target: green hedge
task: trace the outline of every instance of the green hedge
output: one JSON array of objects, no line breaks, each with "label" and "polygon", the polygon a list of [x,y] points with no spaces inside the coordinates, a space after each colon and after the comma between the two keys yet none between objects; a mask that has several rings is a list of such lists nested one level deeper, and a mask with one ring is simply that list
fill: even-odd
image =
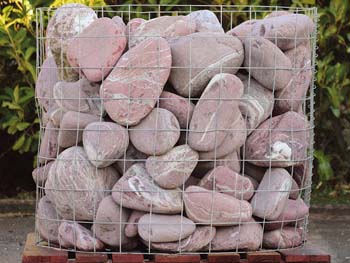
[{"label": "green hedge", "polygon": [[[350,46],[350,22],[349,1],[333,0],[331,1],[317,1],[320,18],[319,22],[318,63],[316,98],[316,127],[315,131],[316,137],[315,157],[317,162],[315,171],[316,187],[327,191],[338,189],[333,194],[349,192],[350,172]],[[37,149],[39,122],[37,118],[34,99],[35,67],[35,8],[41,6],[59,6],[69,1],[58,1],[42,0],[30,1],[26,0],[18,1],[8,0],[10,4],[1,3],[0,28],[0,118],[1,140],[9,143],[2,143],[0,161],[5,158],[8,153],[14,151],[20,154],[29,153],[35,165],[34,157]],[[310,0],[300,1],[242,1],[235,1],[235,4],[288,5],[298,6],[315,5],[315,1]],[[186,4],[186,1],[174,0],[149,1],[135,0],[121,1],[126,4],[132,3],[137,4],[149,3],[154,4]],[[106,4],[102,0],[86,0],[77,2],[99,6]],[[212,0],[210,4],[231,4],[231,1]],[[205,4],[209,2],[203,0],[191,1],[196,4]],[[114,0],[106,3],[107,4],[115,4]]]}]

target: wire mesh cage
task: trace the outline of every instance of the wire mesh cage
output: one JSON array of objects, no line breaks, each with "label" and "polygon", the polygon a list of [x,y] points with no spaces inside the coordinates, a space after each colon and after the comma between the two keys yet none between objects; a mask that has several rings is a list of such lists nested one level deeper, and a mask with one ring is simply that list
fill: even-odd
[{"label": "wire mesh cage", "polygon": [[306,241],[313,158],[313,107],[317,28],[317,9],[273,6],[165,5],[119,5],[90,8],[79,4],[70,4],[57,8],[40,8],[36,10],[37,26],[37,70],[36,99],[40,120],[41,136],[38,154],[38,166],[32,173],[37,186],[36,227],[37,245],[73,251],[84,251],[98,253],[220,253],[225,251],[242,252],[249,250],[278,250],[303,246]]}]

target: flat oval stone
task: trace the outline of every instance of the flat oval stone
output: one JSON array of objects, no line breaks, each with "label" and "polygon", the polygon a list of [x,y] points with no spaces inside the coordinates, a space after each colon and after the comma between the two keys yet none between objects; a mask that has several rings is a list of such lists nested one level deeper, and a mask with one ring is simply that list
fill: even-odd
[{"label": "flat oval stone", "polygon": [[125,236],[130,237],[136,237],[138,234],[138,224],[139,220],[145,213],[146,212],[136,210],[132,210],[129,217],[127,221],[127,225],[125,227]]},{"label": "flat oval stone", "polygon": [[89,161],[82,147],[72,147],[63,151],[57,158],[51,168],[45,186],[45,191],[47,196],[55,205],[58,212],[64,219],[87,220],[93,220],[100,202],[105,196],[109,194],[108,192],[119,178],[117,171],[111,167],[96,169]]},{"label": "flat oval stone", "polygon": [[120,59],[112,71],[101,86],[100,95],[103,100],[104,106],[109,116],[116,122],[122,125],[137,125],[145,116],[149,114],[154,107],[158,99],[169,76],[172,58],[171,57],[170,47],[164,38],[153,38],[148,39],[126,52]]},{"label": "flat oval stone", "polygon": [[114,185],[112,195],[115,202],[127,208],[134,209],[147,212],[151,211],[155,213],[168,214],[175,214],[181,212],[182,204],[181,191],[178,189],[166,190],[155,184],[151,176],[147,172],[143,164],[136,163],[131,166],[117,183]]},{"label": "flat oval stone", "polygon": [[53,57],[47,57],[44,61],[40,68],[40,72],[39,72],[35,87],[35,96],[37,100],[39,105],[44,108],[45,111],[49,111],[52,108],[56,107],[56,103],[53,99],[53,92],[54,86],[58,80],[58,72],[57,67],[55,61]]},{"label": "flat oval stone", "polygon": [[147,171],[157,184],[164,188],[169,189],[175,188],[179,187],[184,184],[189,177],[196,166],[198,161],[198,153],[190,148],[188,145],[181,145],[176,147],[175,147],[168,152],[160,156],[151,156],[147,158],[146,165],[146,169]]},{"label": "flat oval stone", "polygon": [[[64,114],[66,112],[59,107],[57,106],[52,108],[47,112],[47,122],[50,121],[51,121],[54,127],[58,128],[60,127],[60,123],[62,119]],[[45,122],[44,125],[46,125]]]},{"label": "flat oval stone", "polygon": [[187,16],[190,20],[190,21],[195,23],[195,31],[198,32],[211,32],[224,33],[222,26],[214,12],[207,10],[203,9],[205,10],[200,10],[192,12],[188,15]]},{"label": "flat oval stone", "polygon": [[252,206],[253,210],[253,215],[267,220],[276,220],[280,216],[284,209],[288,199],[289,194],[292,184],[291,176],[285,169],[281,168],[271,168],[271,170],[267,170],[263,178],[258,187],[257,191],[250,202]]},{"label": "flat oval stone", "polygon": [[285,206],[283,211],[278,218],[271,222],[265,221],[265,224],[264,229],[266,230],[270,230],[281,229],[283,225],[284,226],[294,224],[301,220],[304,220],[306,216],[309,212],[309,208],[308,207],[300,197],[296,200],[288,199]]},{"label": "flat oval stone", "polygon": [[121,159],[115,163],[114,163],[117,170],[122,174],[124,174],[133,164],[138,163],[145,163],[148,156],[145,154],[139,151],[133,146],[131,142],[129,142],[129,145],[127,149],[126,154],[119,158]]},{"label": "flat oval stone", "polygon": [[55,159],[59,152],[58,145],[58,141],[59,133],[57,128],[53,125],[51,121],[49,121],[44,129],[44,133],[43,133],[40,145],[38,157],[39,164],[43,164],[47,162]]},{"label": "flat oval stone", "polygon": [[66,248],[72,248],[85,251],[92,251],[101,250],[104,248],[104,244],[98,239],[93,236],[90,230],[87,229],[78,223],[74,222],[63,221],[60,225],[58,230],[59,232],[59,241],[60,245]]},{"label": "flat oval stone", "polygon": [[248,75],[238,74],[237,76],[240,78],[244,86],[244,93],[239,104],[239,108],[246,122],[247,130],[249,135],[256,127],[270,116],[274,107],[274,96],[272,92],[264,87],[252,78],[249,79]]},{"label": "flat oval stone", "polygon": [[114,247],[118,247],[122,246],[131,242],[131,239],[125,236],[124,231],[125,227],[125,223],[129,217],[130,211],[125,208],[121,208],[118,204],[115,203],[110,195],[103,198],[99,205],[94,222],[93,227],[94,233],[98,239],[107,245]]},{"label": "flat oval stone", "polygon": [[248,38],[252,31],[253,27],[259,20],[257,19],[253,19],[245,21],[226,32],[226,34],[231,35],[237,37],[242,41],[244,41],[244,39]]},{"label": "flat oval stone", "polygon": [[143,23],[148,21],[142,18],[133,18],[127,23],[126,28],[126,35],[128,40],[133,37],[133,35],[138,27]]},{"label": "flat oval stone", "polygon": [[276,96],[274,112],[280,114],[289,111],[298,111],[301,107],[304,102],[305,104],[307,100],[306,95],[312,78],[311,57],[311,52],[309,44],[304,44],[302,43],[295,48],[285,52],[285,55],[289,58],[292,63],[294,69],[292,79],[284,89],[276,92]]},{"label": "flat oval stone", "polygon": [[304,237],[302,229],[295,227],[289,227],[287,226],[283,228],[265,232],[263,238],[263,246],[264,248],[275,249],[283,249],[297,247],[301,245],[302,244],[305,237]]},{"label": "flat oval stone", "polygon": [[215,75],[219,73],[226,73],[235,74],[243,62],[244,58],[244,52],[242,43],[238,38],[221,33],[205,32],[199,32],[193,34],[181,37],[171,44],[172,64],[171,74],[169,80],[179,95],[186,97],[199,97],[204,88]]},{"label": "flat oval stone", "polygon": [[239,100],[243,92],[243,85],[239,78],[234,75],[225,73],[215,75],[208,84],[195,107],[190,124],[190,129],[188,133],[188,144],[194,149],[200,151],[211,151],[221,144],[229,132],[227,131],[236,120],[239,115]]},{"label": "flat oval stone", "polygon": [[169,151],[177,142],[180,136],[180,128],[179,123],[174,114],[167,110],[160,108],[155,108],[137,125],[129,129],[130,140],[136,149],[148,155],[161,155]]},{"label": "flat oval stone", "polygon": [[171,242],[178,241],[185,238],[189,236],[194,232],[196,227],[193,221],[183,216],[177,215],[165,215],[149,214],[145,214],[139,219],[138,226],[138,234],[144,241],[149,242]]},{"label": "flat oval stone", "polygon": [[188,237],[179,241],[173,242],[151,243],[151,248],[159,251],[166,252],[194,252],[204,250],[205,247],[211,242],[214,237],[216,233],[216,228],[209,226],[197,226],[194,232]]},{"label": "flat oval stone", "polygon": [[291,73],[292,66],[291,62],[287,56],[275,45],[270,41],[264,38],[260,37],[256,37],[252,38],[248,38],[243,41],[244,45],[245,52],[245,56],[244,65],[250,73],[252,77],[260,83],[266,88],[272,90],[280,90],[285,88],[292,79],[292,71]]},{"label": "flat oval stone", "polygon": [[268,19],[263,19],[258,22],[254,26],[252,30],[252,36],[256,37],[257,36],[263,37],[273,42],[280,48],[283,50],[287,50],[293,48],[305,40],[311,38],[311,35],[314,30],[314,25],[312,20],[307,16],[303,14],[291,14],[287,15],[270,16]]},{"label": "flat oval stone", "polygon": [[243,249],[252,251],[253,250],[259,250],[262,242],[263,234],[263,230],[260,224],[251,219],[249,222],[245,222],[238,226],[220,227],[217,228],[216,234],[214,238],[211,243],[211,251],[218,251],[222,250],[226,251],[230,251],[238,249]]},{"label": "flat oval stone", "polygon": [[81,112],[86,113],[93,114],[97,116],[103,116],[104,112],[101,101],[99,95],[99,85],[89,82],[85,77],[75,82],[71,82],[61,81],[56,83],[54,87],[53,97],[54,97],[56,103],[60,108],[63,112],[72,111]]},{"label": "flat oval stone", "polygon": [[162,108],[166,109],[174,114],[178,120],[181,128],[185,130],[188,126],[192,117],[193,112],[195,105],[188,99],[182,97],[173,93],[167,91],[163,91],[161,94],[159,102],[159,107]]},{"label": "flat oval stone", "polygon": [[263,122],[248,138],[246,142],[246,160],[257,166],[270,167],[286,167],[301,164],[307,157],[307,150],[309,142],[309,125],[305,116],[295,112],[290,111],[280,115],[276,116]]},{"label": "flat oval stone", "polygon": [[[117,24],[118,27],[122,29],[122,30],[125,34],[126,37],[126,25],[122,17],[115,15],[117,16],[113,16],[112,19],[112,21]],[[126,39],[127,41],[127,38]]]},{"label": "flat oval stone", "polygon": [[43,165],[34,169],[32,172],[32,177],[37,186],[44,186],[48,176],[49,171],[51,167],[54,162],[52,161],[48,162],[47,162]]},{"label": "flat oval stone", "polygon": [[82,141],[82,137],[83,131],[88,124],[93,122],[97,122],[101,120],[101,118],[95,115],[71,111],[67,111],[63,116],[60,125],[58,136],[58,145],[63,148],[67,148],[75,145]]},{"label": "flat oval stone", "polygon": [[227,130],[228,134],[225,137],[220,145],[216,146],[212,151],[200,152],[200,159],[206,160],[209,159],[215,159],[219,158],[221,159],[225,156],[233,152],[238,150],[246,141],[247,135],[246,123],[240,111],[238,109],[237,115],[235,121],[231,123],[230,127]]},{"label": "flat oval stone", "polygon": [[76,36],[98,18],[94,10],[82,4],[71,3],[63,5],[57,9],[49,21],[46,32],[46,37],[47,45],[52,54],[59,69],[59,72],[58,76],[60,80],[73,81],[78,80],[78,72],[69,65],[67,58],[67,49],[70,44],[71,39]]},{"label": "flat oval stone", "polygon": [[292,176],[292,185],[291,190],[289,196],[289,198],[294,200],[298,199],[300,191],[299,185],[298,184],[294,178]]},{"label": "flat oval stone", "polygon": [[104,167],[108,166],[124,155],[128,147],[129,141],[129,136],[127,130],[122,126],[118,124],[110,122],[92,122],[85,127],[83,134],[83,143],[85,151],[91,163],[98,168]]},{"label": "flat oval stone", "polygon": [[162,16],[152,19],[140,24],[135,30],[132,35],[129,36],[129,49],[135,46],[146,39],[157,37],[161,37],[167,40],[167,41],[171,41],[181,36],[187,35],[195,32],[195,23],[190,21],[188,17],[182,16]]},{"label": "flat oval stone", "polygon": [[208,172],[201,180],[198,185],[199,186],[209,190],[217,191],[221,193],[229,195],[241,200],[248,200],[252,197],[254,193],[254,189],[253,185],[250,180],[243,176],[239,174],[224,166],[217,166],[217,167]]},{"label": "flat oval stone", "polygon": [[97,19],[90,24],[80,33],[76,36],[73,37],[67,49],[67,57],[68,61],[71,66],[79,69],[90,82],[98,82],[105,78],[111,71],[125,49],[127,41],[125,34],[125,27],[120,26],[111,19],[106,17],[102,17]]},{"label": "flat oval stone", "polygon": [[61,218],[56,211],[55,206],[47,197],[48,196],[44,196],[39,200],[38,205],[36,212],[36,227],[41,237],[50,243],[58,243],[58,230],[60,223],[59,219],[60,220]]},{"label": "flat oval stone", "polygon": [[240,222],[244,222],[250,219],[252,215],[252,206],[246,201],[237,199],[231,196],[217,192],[210,191],[204,188],[197,186],[189,186],[186,190],[183,195],[186,213],[189,218],[195,222],[209,225],[218,226],[236,225]]}]

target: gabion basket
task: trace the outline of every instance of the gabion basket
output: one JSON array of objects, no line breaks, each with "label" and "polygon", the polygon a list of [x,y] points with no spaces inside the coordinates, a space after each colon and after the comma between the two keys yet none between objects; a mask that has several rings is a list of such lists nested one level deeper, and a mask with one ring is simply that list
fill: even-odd
[{"label": "gabion basket", "polygon": [[317,9],[275,6],[195,5],[118,5],[89,8],[80,4],[70,4],[57,8],[40,8],[36,10],[37,32],[37,70],[36,99],[40,123],[40,139],[37,167],[32,173],[37,186],[36,219],[36,245],[66,250],[99,253],[214,253],[288,249],[303,246],[306,241],[313,161],[314,89],[317,30]]}]

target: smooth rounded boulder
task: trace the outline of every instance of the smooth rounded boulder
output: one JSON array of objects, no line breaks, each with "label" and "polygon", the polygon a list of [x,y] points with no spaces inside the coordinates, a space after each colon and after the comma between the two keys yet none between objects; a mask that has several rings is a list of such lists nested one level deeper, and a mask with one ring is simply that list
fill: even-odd
[{"label": "smooth rounded boulder", "polygon": [[171,44],[172,64],[171,74],[169,80],[179,95],[186,97],[199,97],[204,88],[215,75],[219,73],[226,73],[235,74],[243,63],[244,57],[244,51],[242,43],[238,38],[223,33],[203,32],[199,32],[193,34],[181,37]]},{"label": "smooth rounded boulder", "polygon": [[253,196],[254,192],[254,187],[250,180],[243,176],[239,174],[224,166],[217,166],[217,167],[208,172],[201,180],[198,185],[199,186],[209,190],[214,190],[218,192],[232,196],[240,200],[249,200]]},{"label": "smooth rounded boulder", "polygon": [[182,97],[174,93],[169,92],[164,90],[161,94],[159,101],[159,107],[162,108],[166,109],[171,112],[175,115],[179,122],[179,124],[182,129],[186,129],[189,125],[193,112],[195,105],[188,99]]},{"label": "smooth rounded boulder", "polygon": [[51,121],[49,121],[44,129],[44,130],[40,144],[38,156],[38,160],[40,164],[43,164],[50,161],[54,160],[59,153],[59,132],[57,128],[55,127]]},{"label": "smooth rounded boulder", "polygon": [[102,17],[95,20],[79,34],[72,39],[67,49],[67,58],[70,65],[82,72],[87,79],[92,82],[99,82],[105,78],[111,71],[125,49],[127,41],[125,34],[125,27],[120,26],[111,19],[106,17]]},{"label": "smooth rounded boulder", "polygon": [[188,134],[188,143],[194,150],[201,151],[212,151],[223,142],[224,138],[228,135],[229,131],[227,131],[239,116],[239,100],[243,93],[243,85],[239,78],[231,74],[222,73],[214,76],[206,87],[194,109]]},{"label": "smooth rounded boulder", "polygon": [[246,160],[255,165],[265,167],[287,167],[302,164],[307,157],[307,151],[309,143],[310,129],[305,115],[290,111],[266,120],[251,133],[246,142]]},{"label": "smooth rounded boulder", "polygon": [[59,70],[58,76],[60,80],[73,81],[78,80],[78,73],[75,68],[72,68],[69,64],[67,58],[67,49],[70,45],[71,40],[80,33],[94,21],[98,18],[94,10],[82,4],[70,3],[57,8],[47,25],[46,36],[46,43],[54,58]]},{"label": "smooth rounded boulder", "polygon": [[94,233],[98,239],[102,241],[103,243],[113,247],[121,247],[133,241],[131,239],[125,236],[124,231],[126,224],[125,224],[129,216],[130,211],[125,208],[121,208],[118,204],[115,203],[110,195],[102,199],[97,210],[96,217],[94,221],[93,227]]},{"label": "smooth rounded boulder", "polygon": [[250,19],[252,20],[248,20],[241,23],[230,30],[226,32],[226,34],[231,35],[237,37],[242,41],[249,37],[252,31],[254,26],[259,20],[255,19]]},{"label": "smooth rounded boulder", "polygon": [[149,174],[154,180],[157,184],[164,188],[169,189],[180,187],[182,185],[183,185],[190,176],[197,164],[198,160],[198,153],[185,144],[175,147],[168,152],[160,156],[151,156],[147,158],[146,163],[146,169]]},{"label": "smooth rounded boulder", "polygon": [[282,249],[298,247],[298,246],[302,245],[304,239],[303,230],[299,228],[295,227],[289,227],[287,226],[283,228],[265,232],[263,236],[263,247],[269,249]]},{"label": "smooth rounded boulder", "polygon": [[169,42],[181,36],[184,36],[195,32],[195,23],[190,21],[189,17],[181,16],[162,16],[155,18],[151,19],[140,24],[130,36],[129,34],[129,48],[132,48],[146,39],[157,37],[161,37]]},{"label": "smooth rounded boulder", "polygon": [[180,189],[167,190],[162,188],[155,183],[152,178],[147,172],[143,164],[136,163],[132,165],[115,185],[114,185],[112,193],[113,200],[120,205],[127,208],[134,209],[147,212],[151,211],[155,213],[168,214],[175,214],[181,212],[182,204],[182,199]]},{"label": "smooth rounded boulder", "polygon": [[122,174],[123,174],[135,163],[145,163],[148,156],[145,154],[139,151],[134,147],[130,141],[129,140],[129,144],[125,154],[120,159],[122,160],[117,161],[114,163],[114,167],[116,167],[118,171]]},{"label": "smooth rounded boulder", "polygon": [[195,23],[195,31],[198,32],[211,32],[224,33],[222,26],[214,12],[205,9],[203,10],[199,10],[191,12],[188,16],[187,14],[187,16],[190,21]]},{"label": "smooth rounded boulder", "polygon": [[125,53],[123,55],[100,87],[100,96],[103,100],[103,104],[109,116],[116,122],[122,125],[137,125],[145,116],[149,114],[154,107],[158,99],[169,76],[172,59],[169,45],[164,38],[151,38],[140,43],[136,46]]},{"label": "smooth rounded boulder", "polygon": [[32,177],[37,186],[44,186],[48,176],[49,171],[51,167],[54,162],[52,161],[48,161],[50,162],[47,162],[43,165],[36,168],[32,171]]},{"label": "smooth rounded boulder", "polygon": [[84,251],[92,251],[101,250],[104,248],[104,244],[98,239],[94,237],[90,230],[87,229],[81,225],[75,222],[63,221],[60,225],[58,230],[59,234],[59,241],[60,245],[66,248],[71,248]]},{"label": "smooth rounded boulder", "polygon": [[91,163],[98,168],[106,167],[108,166],[124,155],[128,147],[129,142],[129,138],[128,131],[122,126],[118,124],[110,122],[94,122],[87,125],[84,130],[83,135],[83,145],[86,153]]},{"label": "smooth rounded boulder", "polygon": [[145,214],[145,212],[136,210],[132,210],[129,217],[127,221],[127,225],[125,227],[125,231],[124,229],[125,236],[130,237],[136,237],[138,234],[138,222],[141,217]]},{"label": "smooth rounded boulder", "polygon": [[169,151],[177,142],[180,136],[180,128],[179,123],[174,114],[169,111],[165,109],[159,108],[155,108],[137,125],[129,129],[130,140],[136,149],[148,155],[161,155]]},{"label": "smooth rounded boulder", "polygon": [[44,197],[40,198],[36,212],[36,228],[42,238],[46,240],[49,244],[58,243],[58,230],[60,223],[61,218],[57,212],[55,208],[55,204],[50,201],[47,196],[42,196]]},{"label": "smooth rounded boulder", "polygon": [[255,194],[250,202],[252,206],[253,210],[253,215],[267,220],[276,220],[280,216],[284,209],[286,205],[291,187],[292,183],[291,175],[283,168],[272,168],[267,170]]},{"label": "smooth rounded boulder", "polygon": [[142,18],[133,18],[127,23],[126,28],[126,35],[128,40],[130,39],[138,27],[143,23],[148,21]]},{"label": "smooth rounded boulder", "polygon": [[211,250],[214,251],[221,251],[219,250],[229,251],[241,249],[250,250],[258,250],[260,249],[263,237],[263,229],[259,223],[255,222],[255,219],[251,219],[247,222],[245,222],[238,226],[220,227],[217,228],[216,234],[211,243]]},{"label": "smooth rounded boulder", "polygon": [[189,236],[194,232],[196,227],[193,221],[183,216],[177,215],[165,215],[149,214],[145,214],[139,219],[138,224],[138,234],[144,241],[149,242],[171,242],[178,241],[185,238]]},{"label": "smooth rounded boulder", "polygon": [[65,219],[86,220],[93,220],[100,201],[107,195],[115,183],[119,178],[117,171],[111,167],[96,169],[89,161],[85,152],[82,147],[75,146],[65,150],[59,155],[50,169],[48,177],[45,186],[45,192],[50,201],[54,203],[59,214]]},{"label": "smooth rounded boulder", "polygon": [[243,41],[244,45],[245,54],[244,65],[250,73],[252,77],[264,86],[264,87],[273,91],[282,89],[286,87],[292,78],[292,64],[290,60],[277,46],[267,39],[260,37],[254,38],[248,38]]},{"label": "smooth rounded boulder", "polygon": [[184,193],[183,196],[185,206],[186,214],[190,219],[197,223],[218,226],[236,225],[240,222],[244,222],[250,219],[252,215],[252,206],[246,201],[237,199],[231,196],[217,192],[210,191],[204,188],[197,186],[189,186]]}]

